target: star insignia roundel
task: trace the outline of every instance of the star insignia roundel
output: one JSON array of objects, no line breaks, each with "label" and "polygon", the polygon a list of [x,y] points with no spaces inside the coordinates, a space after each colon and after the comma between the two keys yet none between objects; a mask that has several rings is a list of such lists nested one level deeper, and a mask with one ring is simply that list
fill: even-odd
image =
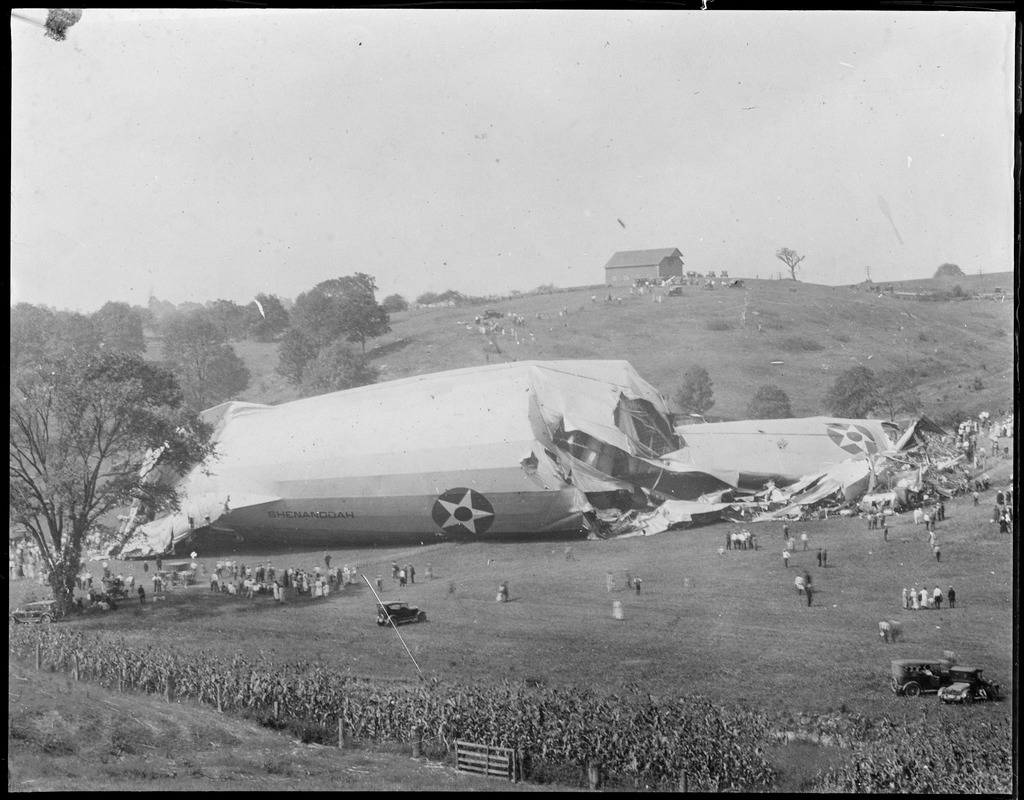
[{"label": "star insignia roundel", "polygon": [[835,444],[845,451],[852,454],[875,454],[879,449],[869,430],[862,426],[850,424],[848,425],[836,425],[828,427],[828,435]]},{"label": "star insignia roundel", "polygon": [[472,489],[460,487],[448,490],[437,498],[432,509],[432,518],[437,525],[447,533],[466,534],[481,534],[486,532],[494,522],[495,514],[493,508],[487,498]]}]

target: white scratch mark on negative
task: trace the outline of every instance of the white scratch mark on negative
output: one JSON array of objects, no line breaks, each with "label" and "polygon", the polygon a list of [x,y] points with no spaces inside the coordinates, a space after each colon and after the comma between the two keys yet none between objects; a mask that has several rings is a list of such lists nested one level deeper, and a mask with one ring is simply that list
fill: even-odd
[{"label": "white scratch mark on negative", "polygon": [[908,170],[911,166],[912,162],[912,157],[908,155],[907,158],[907,162]]}]

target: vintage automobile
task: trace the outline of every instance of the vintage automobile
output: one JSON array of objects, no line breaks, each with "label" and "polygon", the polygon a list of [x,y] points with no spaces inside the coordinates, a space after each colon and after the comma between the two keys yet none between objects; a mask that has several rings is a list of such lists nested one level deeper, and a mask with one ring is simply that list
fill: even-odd
[{"label": "vintage automobile", "polygon": [[191,562],[187,561],[181,561],[179,562],[164,562],[162,571],[158,573],[163,580],[165,585],[183,585],[187,586],[194,585],[197,581],[197,573]]},{"label": "vintage automobile", "polygon": [[123,581],[115,578],[110,578],[101,580],[103,588],[103,594],[108,600],[117,601],[128,599],[129,595],[126,587]]},{"label": "vintage automobile", "polygon": [[949,672],[952,683],[940,688],[938,692],[939,699],[945,703],[953,703],[970,704],[976,700],[998,700],[1000,696],[1000,688],[998,684],[990,681],[983,677],[982,669],[958,665],[950,668]]},{"label": "vintage automobile", "polygon": [[924,693],[933,693],[952,682],[950,678],[951,662],[946,659],[901,659],[891,661],[891,688],[895,694],[914,697]]},{"label": "vintage automobile", "polygon": [[381,601],[377,606],[377,624],[383,626],[391,622],[398,624],[426,621],[426,613],[402,601]]},{"label": "vintage automobile", "polygon": [[684,290],[682,286],[674,286],[666,292],[666,296],[674,297],[677,296],[684,296]]},{"label": "vintage automobile", "polygon": [[55,601],[51,600],[40,601],[27,603],[11,613],[12,620],[16,623],[35,623],[48,624],[59,618]]}]

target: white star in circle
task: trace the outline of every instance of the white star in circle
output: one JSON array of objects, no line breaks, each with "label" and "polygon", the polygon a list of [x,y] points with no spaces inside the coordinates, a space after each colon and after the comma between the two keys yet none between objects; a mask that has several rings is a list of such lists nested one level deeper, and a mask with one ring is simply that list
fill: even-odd
[{"label": "white star in circle", "polygon": [[874,443],[866,431],[861,430],[858,426],[851,425],[845,429],[835,428],[832,431],[841,438],[836,439],[836,444],[840,447],[849,452],[859,451],[868,453],[872,452]]},{"label": "white star in circle", "polygon": [[[450,516],[441,526],[446,529],[450,527],[461,525],[472,533],[476,533],[476,521],[483,518],[494,517],[493,512],[480,510],[472,506],[471,491],[467,490],[465,494],[458,504],[439,499],[437,502],[444,507]],[[459,513],[460,509],[464,511]]]}]

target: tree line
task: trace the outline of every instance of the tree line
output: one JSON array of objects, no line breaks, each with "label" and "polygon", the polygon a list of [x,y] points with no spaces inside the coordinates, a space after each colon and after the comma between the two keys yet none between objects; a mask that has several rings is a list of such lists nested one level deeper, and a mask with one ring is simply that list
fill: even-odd
[{"label": "tree line", "polygon": [[[365,356],[365,341],[390,331],[388,310],[376,302],[374,278],[358,273],[324,282],[298,297],[290,314],[279,297],[261,294],[247,307],[222,299],[203,306],[176,308],[153,300],[148,309],[111,301],[91,315],[19,303],[10,310],[9,492],[10,521],[25,527],[38,549],[60,612],[69,612],[87,535],[102,530],[105,516],[140,499],[150,515],[179,507],[174,490],[145,480],[157,463],[161,471],[182,474],[215,453],[211,429],[199,412],[237,396],[248,387],[251,374],[231,343],[250,337],[279,343],[280,368],[309,395],[374,382],[378,373]],[[162,340],[162,360],[147,359],[147,329]]]},{"label": "tree line", "polygon": [[[900,413],[917,413],[922,406],[914,384],[913,370],[899,367],[875,371],[858,364],[840,373],[825,393],[823,404],[832,415],[848,418],[865,418],[872,414],[879,414],[893,422]],[[712,380],[706,367],[694,364],[684,373],[682,381],[675,395],[675,401],[684,414],[704,416],[715,404]],[[781,419],[793,417],[790,398],[783,389],[773,384],[763,384],[756,389],[745,409],[748,419]]]}]

